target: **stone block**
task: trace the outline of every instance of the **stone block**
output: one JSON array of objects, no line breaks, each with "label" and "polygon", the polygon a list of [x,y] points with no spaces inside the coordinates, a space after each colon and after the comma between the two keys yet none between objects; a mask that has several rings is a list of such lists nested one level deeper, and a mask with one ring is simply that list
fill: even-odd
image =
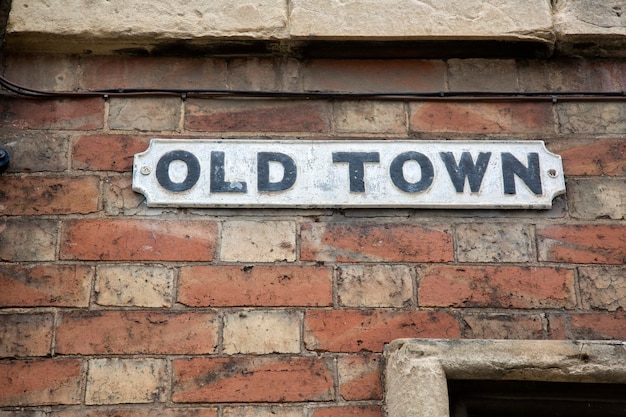
[{"label": "stone block", "polygon": [[169,97],[169,98],[158,97],[156,98],[113,98],[110,100],[109,121],[109,127],[113,130],[161,131],[172,131],[177,129],[180,123],[181,105],[181,99]]},{"label": "stone block", "polygon": [[573,179],[568,181],[568,199],[570,212],[573,217],[590,219],[605,218],[620,220],[625,218],[626,214],[626,179],[616,178],[583,178],[581,179]]},{"label": "stone block", "polygon": [[300,353],[300,315],[295,313],[278,311],[241,311],[227,314],[224,318],[223,342],[225,354],[259,354],[282,353]]},{"label": "stone block", "polygon": [[404,104],[400,102],[351,101],[339,101],[334,104],[334,114],[335,128],[338,132],[345,133],[365,133],[406,134],[407,130],[406,121],[406,112]]},{"label": "stone block", "polygon": [[591,266],[591,267],[579,267],[579,280],[580,290],[583,308],[613,311],[622,310],[626,309],[626,266]]},{"label": "stone block", "polygon": [[96,303],[103,306],[113,306],[160,307],[171,307],[174,282],[174,276],[173,271],[162,267],[139,266],[127,265],[121,266],[113,265],[102,265],[97,267],[95,288],[96,296]]},{"label": "stone block", "polygon": [[398,39],[443,39],[453,37],[457,39],[520,40],[527,41],[531,40],[548,43],[552,40],[552,18],[550,4],[544,0],[529,0],[522,2],[514,0],[449,1],[441,2],[404,0],[394,1],[367,0],[346,2],[342,0],[291,0],[290,37],[297,38],[349,39],[360,38],[379,39],[383,38]]},{"label": "stone block", "polygon": [[224,223],[222,231],[222,241],[220,251],[220,260],[231,262],[276,262],[281,261],[294,262],[296,257],[296,230],[295,223],[283,221],[267,221],[263,222],[251,221],[232,221]]},{"label": "stone block", "polygon": [[410,267],[403,265],[375,265],[371,266],[355,265],[341,266],[337,283],[337,292],[340,305],[348,307],[401,307],[411,305],[413,294],[413,273]]},{"label": "stone block", "polygon": [[87,377],[87,386],[85,396],[86,405],[109,404],[138,403],[149,403],[163,401],[165,396],[164,389],[168,383],[167,361],[162,359],[93,359],[89,361],[89,369]]},{"label": "stone block", "polygon": [[456,229],[457,247],[457,259],[462,262],[527,262],[532,259],[533,245],[530,227],[520,224],[475,223],[459,225]]}]

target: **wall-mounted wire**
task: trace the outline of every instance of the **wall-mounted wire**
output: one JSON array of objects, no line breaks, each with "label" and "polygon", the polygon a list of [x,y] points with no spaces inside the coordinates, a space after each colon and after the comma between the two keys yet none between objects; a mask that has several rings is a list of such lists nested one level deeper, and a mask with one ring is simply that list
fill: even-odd
[{"label": "wall-mounted wire", "polygon": [[172,96],[178,96],[183,99],[192,98],[222,99],[227,98],[299,99],[315,99],[334,100],[339,99],[362,100],[409,100],[432,101],[436,100],[457,101],[550,101],[554,104],[558,101],[589,101],[626,100],[626,92],[604,92],[600,91],[572,92],[537,91],[523,92],[512,92],[508,91],[496,92],[473,91],[433,92],[360,92],[309,91],[305,92],[281,91],[202,89],[158,89],[136,88],[121,88],[77,91],[44,91],[22,86],[8,80],[0,75],[0,86],[18,96],[41,99],[48,98],[86,98],[101,97],[106,99],[110,97]]}]

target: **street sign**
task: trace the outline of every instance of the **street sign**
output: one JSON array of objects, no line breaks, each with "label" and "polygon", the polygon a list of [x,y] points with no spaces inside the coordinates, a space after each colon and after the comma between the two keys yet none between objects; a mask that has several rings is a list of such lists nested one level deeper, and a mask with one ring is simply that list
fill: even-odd
[{"label": "street sign", "polygon": [[147,151],[134,155],[133,190],[145,195],[148,207],[207,207],[343,208],[354,207],[453,208],[550,208],[554,197],[566,191],[560,156],[550,153],[542,141],[500,141],[344,140],[340,141],[229,139],[219,140],[197,139],[152,139]]}]

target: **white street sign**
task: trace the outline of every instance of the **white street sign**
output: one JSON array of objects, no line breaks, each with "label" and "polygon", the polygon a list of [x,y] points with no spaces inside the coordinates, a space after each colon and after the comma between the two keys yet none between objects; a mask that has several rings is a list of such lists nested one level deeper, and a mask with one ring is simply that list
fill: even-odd
[{"label": "white street sign", "polygon": [[566,191],[560,156],[550,153],[542,141],[499,141],[345,140],[341,141],[236,139],[232,140],[180,139],[153,139],[147,151],[134,155],[133,190],[145,195],[148,206],[207,207],[345,208],[353,207],[456,208],[550,208],[554,197]]}]

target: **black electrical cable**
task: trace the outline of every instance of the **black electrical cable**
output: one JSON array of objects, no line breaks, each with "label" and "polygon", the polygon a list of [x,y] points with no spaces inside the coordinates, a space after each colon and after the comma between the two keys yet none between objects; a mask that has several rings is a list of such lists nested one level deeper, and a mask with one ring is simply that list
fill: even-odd
[{"label": "black electrical cable", "polygon": [[247,98],[298,99],[353,99],[402,100],[420,100],[427,101],[436,100],[459,101],[492,101],[496,100],[515,101],[581,101],[622,100],[626,99],[626,92],[543,92],[539,91],[523,92],[491,92],[469,91],[443,92],[372,92],[368,93],[350,92],[323,92],[319,91],[305,92],[239,90],[203,89],[161,89],[127,88],[77,91],[44,91],[22,86],[12,82],[0,75],[0,86],[11,92],[20,96],[32,98],[88,98],[99,97],[106,98],[114,96],[132,97],[145,96],[177,96],[184,99],[189,97],[202,98]]}]

